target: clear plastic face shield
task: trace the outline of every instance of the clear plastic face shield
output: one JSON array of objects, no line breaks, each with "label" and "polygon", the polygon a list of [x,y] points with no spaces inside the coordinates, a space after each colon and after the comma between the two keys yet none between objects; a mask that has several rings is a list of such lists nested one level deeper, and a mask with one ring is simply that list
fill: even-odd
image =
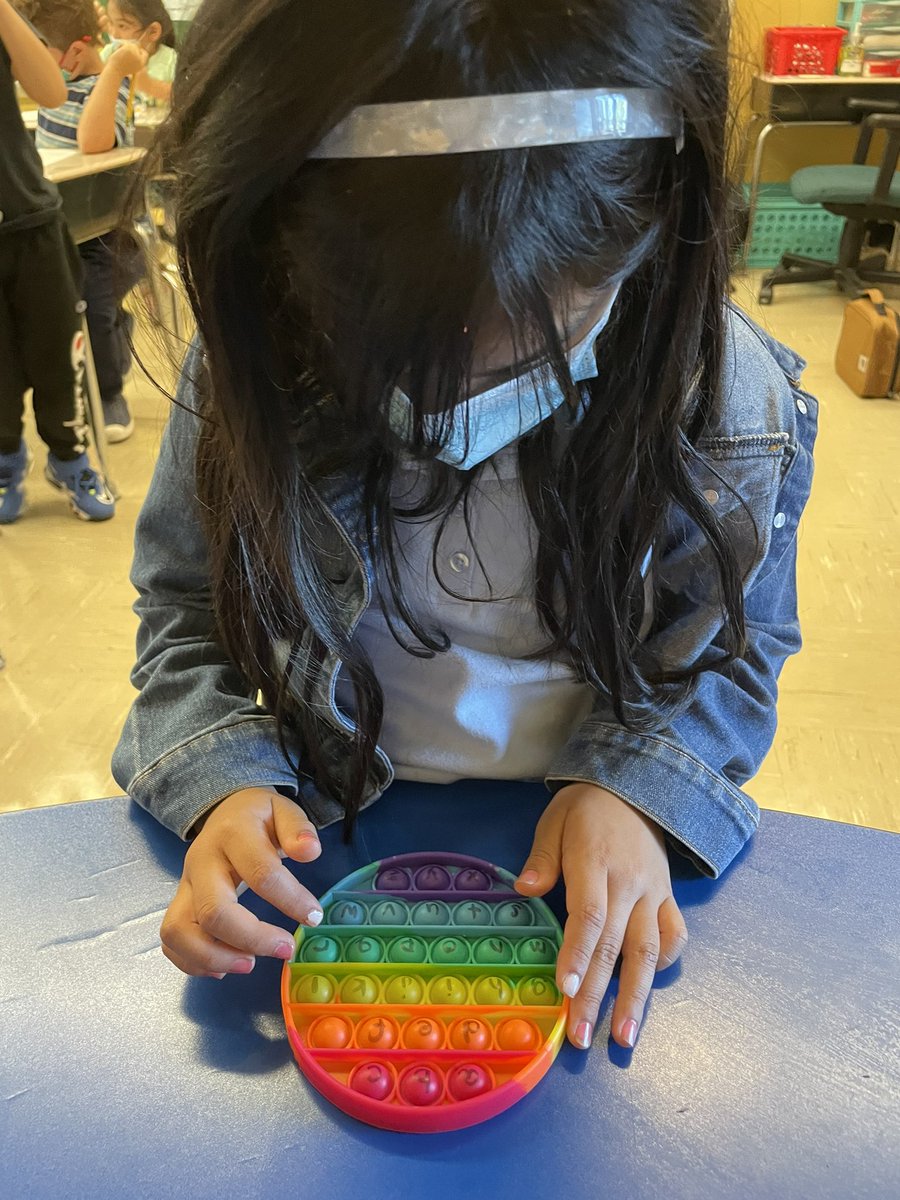
[{"label": "clear plastic face shield", "polygon": [[[598,88],[474,97],[364,106],[356,109],[323,139],[310,157],[317,159],[381,158],[452,154],[628,139],[673,138],[677,154],[684,146],[683,118],[662,90]],[[566,401],[562,390],[543,365],[463,401],[461,419],[453,421],[448,441],[437,457],[459,469],[469,470],[538,426]],[[574,383],[597,376],[594,343],[609,320],[618,291],[617,287],[592,328],[567,354]],[[391,402],[390,420],[398,436],[409,440],[414,410],[408,396],[398,387]],[[440,428],[441,417],[428,417],[433,433]]]}]

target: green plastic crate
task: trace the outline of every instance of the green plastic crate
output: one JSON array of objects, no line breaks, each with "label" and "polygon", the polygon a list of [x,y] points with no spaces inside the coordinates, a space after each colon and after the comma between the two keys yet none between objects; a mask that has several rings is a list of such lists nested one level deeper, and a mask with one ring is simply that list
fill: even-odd
[{"label": "green plastic crate", "polygon": [[[801,204],[794,199],[787,184],[764,184],[760,189],[757,209],[754,221],[748,261],[749,267],[768,268],[776,266],[784,253],[794,253],[823,260],[836,261],[845,219],[828,212],[822,206]],[[749,189],[745,186],[745,196],[749,197]]]}]

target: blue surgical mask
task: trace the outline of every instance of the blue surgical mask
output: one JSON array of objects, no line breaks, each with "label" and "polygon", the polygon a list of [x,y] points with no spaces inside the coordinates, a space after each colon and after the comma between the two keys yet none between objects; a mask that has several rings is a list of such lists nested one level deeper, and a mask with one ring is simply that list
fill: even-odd
[{"label": "blue surgical mask", "polygon": [[[533,430],[565,404],[565,396],[556,380],[546,367],[535,368],[460,403],[455,410],[449,441],[436,455],[439,459],[460,470],[470,470]],[[598,376],[593,344],[608,323],[619,289],[615,289],[604,312],[585,337],[568,352],[569,371],[575,384]],[[409,440],[413,424],[413,407],[405,393],[397,388],[391,401],[390,424],[399,437]],[[436,439],[441,431],[441,417],[429,413],[425,419],[426,434]]]}]

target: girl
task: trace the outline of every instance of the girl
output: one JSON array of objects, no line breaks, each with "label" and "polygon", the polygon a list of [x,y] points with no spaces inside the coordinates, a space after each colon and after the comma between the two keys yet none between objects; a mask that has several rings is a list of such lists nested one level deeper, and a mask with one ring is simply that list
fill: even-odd
[{"label": "girl", "polygon": [[[147,64],[135,77],[135,94],[148,103],[169,104],[177,62],[176,43],[173,24],[168,12],[161,0],[109,0],[101,27],[112,39],[112,43],[101,51],[101,57],[105,62],[121,42],[137,42],[150,55]],[[97,4],[98,17],[103,9]]]},{"label": "girl", "polygon": [[178,245],[200,331],[137,532],[138,696],[113,762],[117,780],[163,822],[193,842],[161,933],[165,954],[189,974],[249,972],[258,954],[288,957],[290,939],[233,902],[240,879],[309,926],[323,917],[316,901],[279,862],[317,857],[316,827],[343,818],[346,830],[396,777],[444,782],[467,776],[546,779],[551,795],[517,886],[524,895],[545,894],[564,873],[568,914],[557,980],[572,1000],[569,1039],[587,1048],[614,963],[624,960],[611,1029],[620,1045],[633,1046],[655,970],[677,959],[687,934],[671,890],[668,847],[717,876],[753,833],[759,813],[742,790],[773,738],[777,673],[799,643],[795,589],[796,527],[809,490],[816,402],[795,388],[800,363],[727,304],[727,3],[718,0],[405,0],[316,2],[207,0],[189,39],[165,149],[180,176]]}]

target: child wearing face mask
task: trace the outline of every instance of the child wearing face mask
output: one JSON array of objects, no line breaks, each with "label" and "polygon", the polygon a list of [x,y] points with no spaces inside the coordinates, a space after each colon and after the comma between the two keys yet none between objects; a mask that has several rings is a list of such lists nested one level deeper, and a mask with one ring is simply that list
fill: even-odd
[{"label": "child wearing face mask", "polygon": [[722,873],[755,830],[759,812],[745,790],[774,736],[778,672],[800,645],[795,580],[797,526],[810,489],[817,404],[797,384],[802,364],[728,303],[729,217],[726,147],[728,0],[477,0],[296,0],[287,16],[281,0],[207,0],[192,28],[163,152],[179,180],[177,242],[201,336],[189,357],[136,536],[139,692],[113,760],[119,784],[191,845],[161,932],[164,953],[185,972],[216,977],[253,970],[256,956],[290,957],[291,936],[234,902],[243,879],[295,921],[318,925],[322,907],[281,860],[309,861],[321,853],[316,828],[341,819],[346,833],[397,777],[440,784],[463,778],[545,780],[548,800],[516,888],[540,896],[564,876],[568,914],[556,981],[571,999],[568,1038],[587,1050],[617,956],[623,960],[610,1031],[620,1046],[634,1046],[656,969],[677,959],[687,926],[673,896],[668,853],[684,855],[710,876]]},{"label": "child wearing face mask", "polygon": [[104,62],[113,54],[122,42],[137,42],[148,54],[147,65],[135,75],[135,93],[142,101],[150,105],[164,105],[169,103],[177,62],[175,35],[171,17],[161,0],[109,0],[105,11],[98,5],[101,27],[111,38],[111,43],[100,51]]}]

